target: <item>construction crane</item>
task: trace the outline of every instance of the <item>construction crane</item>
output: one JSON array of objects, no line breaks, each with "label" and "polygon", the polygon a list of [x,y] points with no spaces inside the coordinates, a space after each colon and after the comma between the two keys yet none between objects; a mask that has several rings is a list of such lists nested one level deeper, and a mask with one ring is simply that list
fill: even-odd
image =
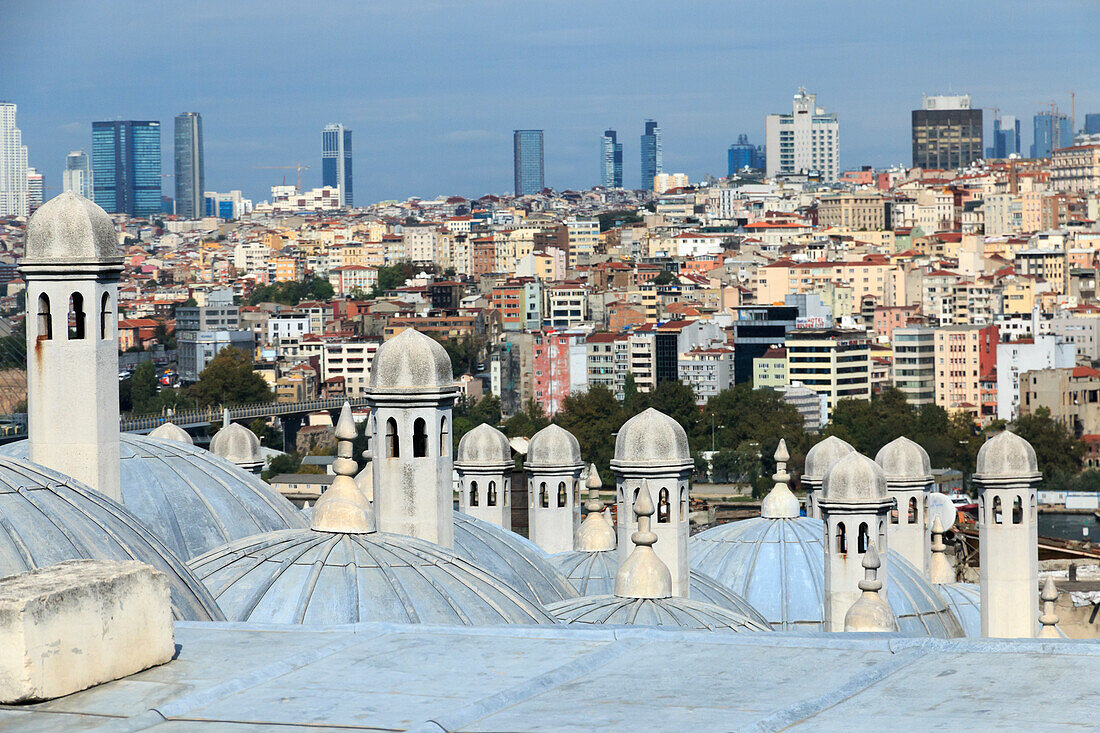
[{"label": "construction crane", "polygon": [[[294,165],[272,166],[254,166],[255,169],[266,169],[289,170],[296,170],[297,174],[297,181],[296,192],[300,194],[301,192],[301,172],[304,170],[309,170],[310,166],[303,164],[292,164]],[[285,175],[284,177],[284,185],[285,183]]]}]

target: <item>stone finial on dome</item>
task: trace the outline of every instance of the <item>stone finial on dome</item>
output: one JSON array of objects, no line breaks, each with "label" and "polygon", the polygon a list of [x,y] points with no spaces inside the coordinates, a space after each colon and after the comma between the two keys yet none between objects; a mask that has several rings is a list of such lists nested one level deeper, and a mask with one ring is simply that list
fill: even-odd
[{"label": "stone finial on dome", "polygon": [[652,547],[657,540],[657,535],[651,531],[650,518],[655,511],[647,480],[643,480],[632,510],[638,517],[638,530],[630,536],[635,548],[620,566],[615,578],[614,595],[621,597],[636,598],[666,598],[672,596],[672,580],[670,570],[658,557]]},{"label": "stone finial on dome", "polygon": [[819,486],[833,464],[845,455],[855,452],[855,448],[845,441],[834,436],[828,436],[823,440],[811,447],[805,458],[803,476],[803,481],[814,482]]},{"label": "stone finial on dome", "polygon": [[337,457],[333,464],[336,477],[328,489],[324,491],[314,506],[311,518],[311,527],[314,531],[337,533],[367,533],[375,530],[374,514],[371,505],[354,480],[357,468],[353,455],[353,441],[357,434],[349,403],[345,401],[335,431],[337,441]]},{"label": "stone finial on dome", "polygon": [[185,443],[189,445],[193,445],[193,439],[187,432],[170,421],[166,421],[156,428],[148,433],[148,436],[157,439]]},{"label": "stone finial on dome", "polygon": [[599,490],[603,485],[594,464],[590,464],[586,485],[588,489],[588,499],[585,505],[587,514],[576,533],[574,547],[575,551],[590,552],[601,552],[615,549],[616,541],[616,533],[614,528],[607,520],[602,512],[603,504],[599,496]]},{"label": "stone finial on dome", "polygon": [[932,481],[930,459],[924,448],[905,436],[901,436],[882,447],[876,455],[875,460],[882,468],[890,485],[924,485]]},{"label": "stone finial on dome", "polygon": [[955,574],[946,556],[946,546],[942,538],[944,530],[940,519],[938,515],[934,517],[931,532],[932,539],[931,546],[931,556],[929,566],[930,582],[937,584],[955,583]]},{"label": "stone finial on dome", "polygon": [[772,489],[764,499],[761,506],[761,516],[768,518],[794,518],[800,516],[800,508],[798,500],[789,488],[787,482],[791,479],[786,469],[786,463],[790,457],[785,443],[785,439],[781,439],[774,455],[776,462],[776,472],[773,476],[775,483]]},{"label": "stone finial on dome", "polygon": [[845,632],[890,632],[898,630],[897,621],[890,606],[879,593],[883,585],[882,581],[877,579],[877,573],[882,564],[874,544],[870,544],[862,560],[862,565],[865,571],[865,578],[858,583],[861,594],[845,615],[844,628]]},{"label": "stone finial on dome", "polygon": [[1061,637],[1056,627],[1060,618],[1055,612],[1055,603],[1058,597],[1058,593],[1052,577],[1048,575],[1040,594],[1040,599],[1043,603],[1043,613],[1039,616],[1040,630],[1037,638],[1057,639]]},{"label": "stone finial on dome", "polygon": [[79,264],[100,264],[121,265],[121,254],[118,248],[118,234],[108,214],[95,203],[72,192],[65,192],[55,197],[38,208],[28,221],[26,231],[26,249],[22,265]]},{"label": "stone finial on dome", "polygon": [[852,452],[836,461],[825,477],[823,487],[823,499],[832,502],[879,502],[888,498],[885,473],[877,463],[857,452]]},{"label": "stone finial on dome", "polygon": [[249,429],[238,423],[231,423],[217,432],[211,439],[209,446],[209,450],[219,456],[247,470],[256,471],[263,465],[263,457],[259,438]]},{"label": "stone finial on dome", "polygon": [[1029,482],[1037,480],[1041,475],[1038,469],[1037,458],[1034,449],[1027,440],[1007,430],[992,437],[983,444],[977,455],[974,479],[982,484],[1021,481]]},{"label": "stone finial on dome", "polygon": [[450,357],[442,345],[434,339],[411,328],[407,328],[379,346],[372,362],[370,372],[370,389],[386,391],[419,390],[440,391],[454,391],[455,385]]}]

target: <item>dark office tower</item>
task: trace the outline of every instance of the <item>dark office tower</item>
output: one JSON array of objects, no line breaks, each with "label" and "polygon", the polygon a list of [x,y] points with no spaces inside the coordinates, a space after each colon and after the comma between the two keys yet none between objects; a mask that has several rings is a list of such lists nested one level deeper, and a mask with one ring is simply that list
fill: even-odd
[{"label": "dark office tower", "polygon": [[748,135],[740,134],[738,138],[738,142],[730,146],[728,150],[728,176],[732,176],[745,168],[763,170],[765,166],[760,147],[752,145],[748,140]]},{"label": "dark office tower", "polygon": [[615,130],[606,130],[601,140],[601,185],[607,188],[622,188],[623,182],[622,159],[622,144],[617,142],[617,134]]},{"label": "dark office tower", "polygon": [[1073,146],[1072,124],[1068,115],[1055,112],[1045,111],[1035,115],[1033,119],[1033,143],[1030,149],[1030,158],[1045,158],[1050,157],[1053,150]]},{"label": "dark office tower", "polygon": [[174,143],[175,201],[176,215],[185,219],[196,219],[204,214],[204,163],[202,125],[202,119],[199,113],[189,112],[175,116]]},{"label": "dark office tower", "polygon": [[992,157],[999,159],[1008,158],[1011,154],[1021,154],[1020,127],[1020,121],[1014,116],[1005,115],[995,119],[993,126],[993,138]]},{"label": "dark office tower", "polygon": [[516,196],[530,195],[539,192],[545,187],[544,174],[544,135],[543,130],[515,130],[513,138],[514,146],[514,187]]},{"label": "dark office tower", "polygon": [[662,158],[661,131],[656,121],[646,120],[644,133],[641,137],[641,189],[652,190],[655,176],[662,172]]},{"label": "dark office tower", "polygon": [[922,109],[912,111],[912,159],[914,167],[949,170],[964,167],[983,157],[983,126],[981,109],[972,109],[969,95],[927,96],[923,97]]},{"label": "dark office tower", "polygon": [[324,126],[322,133],[322,186],[339,187],[340,192],[341,206],[349,208],[353,206],[352,131],[345,128],[343,124],[335,123]]},{"label": "dark office tower", "polygon": [[104,121],[93,123],[92,160],[94,195],[95,202],[110,213],[122,213],[137,217],[148,217],[161,213],[161,133],[159,121]]},{"label": "dark office tower", "polygon": [[1085,115],[1083,132],[1089,135],[1100,134],[1100,113],[1091,113]]}]

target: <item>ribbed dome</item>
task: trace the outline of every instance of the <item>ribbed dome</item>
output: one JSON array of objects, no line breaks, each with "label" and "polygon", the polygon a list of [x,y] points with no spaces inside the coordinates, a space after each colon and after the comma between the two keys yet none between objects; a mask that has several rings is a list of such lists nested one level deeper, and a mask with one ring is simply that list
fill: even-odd
[{"label": "ribbed dome", "polygon": [[966,637],[971,638],[981,638],[981,599],[980,586],[969,583],[946,583],[935,586],[945,600],[959,622]]},{"label": "ribbed dome", "polygon": [[680,597],[656,598],[628,598],[611,595],[585,596],[552,604],[547,610],[560,622],[570,624],[668,626],[693,629],[724,629],[738,631],[771,631],[770,627],[742,614],[707,603]]},{"label": "ribbed dome", "polygon": [[[120,435],[120,469],[122,504],[184,561],[234,540],[268,531],[309,526],[307,518],[287,500],[259,478],[201,448],[127,433]],[[30,448],[26,440],[0,447],[0,454],[25,459]]]},{"label": "ribbed dome", "polygon": [[459,624],[472,626],[511,623],[552,623],[544,608],[520,595],[497,577],[438,546],[406,536],[375,532],[356,534],[328,533],[305,529],[274,532],[240,540],[193,560],[189,565],[214,596],[229,620],[268,623],[287,623],[319,625],[366,622]]},{"label": "ribbed dome", "polygon": [[882,447],[876,455],[875,460],[881,467],[888,481],[894,480],[919,481],[923,482],[932,481],[930,459],[925,449],[905,436],[901,436]]},{"label": "ribbed dome", "polygon": [[[778,630],[820,630],[824,617],[824,522],[808,517],[773,519],[760,517],[721,525],[695,535],[688,541],[692,568],[701,570],[748,601]],[[884,579],[887,597],[904,636],[962,637],[962,629],[943,596],[909,563],[892,549],[888,556],[889,576]]]},{"label": "ribbed dome", "polygon": [[193,439],[187,432],[173,423],[169,422],[165,422],[147,434],[149,437],[161,440],[181,442],[189,445],[193,445]]},{"label": "ribbed dome", "polygon": [[33,264],[55,262],[88,262],[117,259],[121,257],[118,247],[118,234],[108,214],[95,203],[72,192],[65,192],[53,198],[38,208],[28,221],[26,232],[26,249],[23,264]]},{"label": "ribbed dome", "polygon": [[669,416],[651,407],[626,421],[619,430],[615,443],[614,462],[630,465],[672,465],[691,460],[688,438],[683,427]]},{"label": "ribbed dome", "polygon": [[823,485],[822,500],[837,501],[876,501],[887,497],[886,477],[881,467],[875,462],[859,453],[849,453],[838,460],[826,474]]},{"label": "ribbed dome", "polygon": [[525,467],[537,468],[542,467],[574,467],[582,465],[581,453],[579,443],[573,435],[556,424],[551,424],[537,432],[530,440],[526,458],[524,462]]},{"label": "ribbed dome", "polygon": [[411,328],[407,328],[378,347],[371,365],[370,374],[370,389],[450,389],[454,384],[452,365],[446,350],[435,340]]},{"label": "ribbed dome", "polygon": [[209,451],[239,466],[263,465],[263,461],[260,440],[251,430],[238,423],[231,423],[214,434],[209,443]]},{"label": "ribbed dome", "polygon": [[976,461],[975,478],[979,480],[993,478],[1037,478],[1039,474],[1036,453],[1028,441],[1007,430],[994,436],[985,442],[980,449]]},{"label": "ribbed dome", "polygon": [[529,600],[544,605],[577,596],[577,592],[537,545],[515,533],[456,511],[454,517],[455,554],[494,574]]},{"label": "ribbed dome", "polygon": [[854,447],[842,440],[834,436],[829,436],[816,444],[807,452],[804,463],[803,479],[820,483],[831,467],[835,462],[846,455],[855,451]]},{"label": "ribbed dome", "polygon": [[127,510],[107,497],[68,477],[36,465],[4,456],[0,461],[0,578],[72,559],[136,560],[150,564],[168,575],[174,615],[177,619],[199,621],[222,620],[222,616],[214,601],[184,563]]},{"label": "ribbed dome", "polygon": [[[612,550],[599,552],[568,552],[551,555],[549,560],[572,584],[581,595],[590,596],[612,595],[619,566],[618,551]],[[768,625],[767,620],[747,601],[702,572],[691,569],[689,599],[711,604],[744,615],[762,625]]]},{"label": "ribbed dome", "polygon": [[502,465],[509,466],[513,464],[508,438],[499,430],[484,422],[469,431],[461,438],[455,455],[454,464],[456,468],[483,466],[493,467]]}]

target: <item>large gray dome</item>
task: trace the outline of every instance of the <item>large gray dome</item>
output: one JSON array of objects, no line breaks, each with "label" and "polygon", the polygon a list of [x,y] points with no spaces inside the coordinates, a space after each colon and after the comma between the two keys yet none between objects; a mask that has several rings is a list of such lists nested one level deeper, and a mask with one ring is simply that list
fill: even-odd
[{"label": "large gray dome", "polygon": [[451,389],[454,384],[452,365],[446,350],[436,340],[413,329],[407,328],[378,347],[370,367],[370,386],[371,390],[440,389]]},{"label": "large gray dome", "polygon": [[563,577],[539,547],[529,540],[515,533],[460,512],[454,513],[454,528],[455,554],[493,573],[531,601],[544,605],[577,596],[577,592],[567,579]]},{"label": "large gray dome", "polygon": [[530,440],[524,466],[530,468],[577,467],[583,465],[579,443],[571,433],[556,424],[551,424],[537,432]]},{"label": "large gray dome", "polygon": [[213,599],[184,563],[126,509],[98,492],[68,477],[37,465],[4,456],[0,461],[0,578],[72,559],[137,560],[153,566],[168,575],[174,616],[178,619],[202,621],[222,620],[222,615]]},{"label": "large gray dome", "polygon": [[692,629],[723,629],[737,631],[772,631],[769,626],[742,614],[707,603],[680,597],[654,598],[633,598],[610,595],[586,596],[553,604],[546,609],[560,622],[570,624],[668,626]]},{"label": "large gray dome", "polygon": [[438,546],[415,538],[378,532],[358,534],[330,533],[304,529],[273,532],[240,540],[190,561],[194,573],[207,585],[229,620],[268,623],[333,624],[375,621],[398,623],[429,623],[479,626],[508,623],[549,623],[553,621],[541,606],[527,599],[497,577]]},{"label": "large gray dome", "polygon": [[[259,478],[201,448],[127,433],[120,435],[120,468],[122,504],[136,516],[178,556],[185,561],[237,539],[273,530],[308,527],[308,519],[287,500]],[[26,459],[29,448],[27,440],[0,447],[0,454]]]},{"label": "large gray dome", "polygon": [[513,465],[513,461],[508,439],[501,431],[486,423],[482,423],[465,434],[460,440],[455,454],[454,463],[456,468],[481,466],[492,467]]},{"label": "large gray dome", "polygon": [[26,231],[26,249],[23,264],[49,263],[59,261],[68,263],[93,262],[119,259],[121,254],[118,248],[118,235],[110,216],[95,203],[72,192],[65,192],[51,199],[40,207],[29,219]]},{"label": "large gray dome", "polygon": [[[689,540],[691,566],[706,573],[748,601],[778,630],[798,629],[820,631],[824,620],[824,521],[807,517],[789,518],[759,517],[724,524],[697,534]],[[907,636],[962,637],[962,628],[943,597],[913,566],[894,550],[888,553],[889,576],[885,580],[887,599],[895,614],[902,634]]]},{"label": "large gray dome", "polygon": [[687,436],[683,427],[669,416],[655,409],[650,407],[626,421],[619,430],[615,441],[614,462],[632,465],[673,465],[692,460]]}]

